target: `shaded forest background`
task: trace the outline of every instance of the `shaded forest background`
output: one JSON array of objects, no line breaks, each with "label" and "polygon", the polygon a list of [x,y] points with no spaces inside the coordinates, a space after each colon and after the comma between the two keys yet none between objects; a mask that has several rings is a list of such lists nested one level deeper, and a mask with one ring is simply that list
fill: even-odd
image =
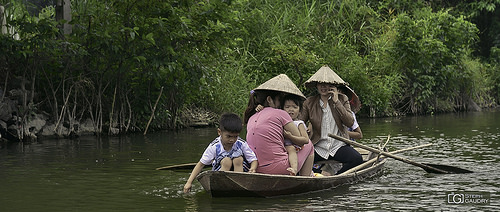
[{"label": "shaded forest background", "polygon": [[[0,101],[5,109],[6,100],[16,101],[17,106],[11,109],[16,122],[21,125],[27,122],[36,114],[48,114],[50,122],[68,126],[72,123],[90,121],[98,134],[110,132],[112,127],[120,132],[144,131],[149,122],[152,130],[179,128],[188,125],[182,117],[194,110],[242,114],[247,104],[249,91],[261,83],[281,73],[287,74],[307,96],[314,93],[302,84],[323,65],[328,65],[352,87],[360,97],[363,106],[357,116],[373,117],[428,114],[469,110],[497,106],[500,100],[500,0],[459,1],[433,0],[422,1],[406,0],[397,1],[389,0],[313,0],[295,1],[273,0],[117,0],[103,1],[97,0],[71,1],[72,18],[70,22],[56,21],[55,1],[0,0],[6,11],[5,26],[14,31],[0,35]],[[60,26],[65,23],[72,25],[71,34],[63,34]]]}]

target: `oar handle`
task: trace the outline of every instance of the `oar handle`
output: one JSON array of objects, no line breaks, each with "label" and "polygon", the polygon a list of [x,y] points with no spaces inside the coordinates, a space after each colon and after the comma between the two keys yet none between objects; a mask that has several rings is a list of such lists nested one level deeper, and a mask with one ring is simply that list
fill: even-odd
[{"label": "oar handle", "polygon": [[196,165],[198,163],[188,163],[184,164],[173,165],[162,167],[156,168],[156,170],[167,170],[184,169],[193,169]]},{"label": "oar handle", "polygon": [[449,172],[439,169],[423,164],[415,162],[405,158],[394,155],[390,153],[384,152],[374,148],[361,144],[343,137],[337,135],[331,134],[327,134],[331,137],[344,142],[345,143],[376,153],[395,159],[400,161],[414,165],[420,167],[424,169],[427,169],[435,171],[438,173],[449,173]]},{"label": "oar handle", "polygon": [[[376,158],[373,158],[368,161],[364,162],[364,163],[350,169],[338,175],[338,176],[350,174],[349,173],[355,172],[366,167],[366,166],[371,165],[371,164],[379,159],[379,157],[374,157]],[[425,147],[433,145],[432,143],[428,143],[428,144],[421,145],[398,150],[389,153],[394,154],[399,153],[411,150]],[[385,158],[385,156],[382,157]]]}]

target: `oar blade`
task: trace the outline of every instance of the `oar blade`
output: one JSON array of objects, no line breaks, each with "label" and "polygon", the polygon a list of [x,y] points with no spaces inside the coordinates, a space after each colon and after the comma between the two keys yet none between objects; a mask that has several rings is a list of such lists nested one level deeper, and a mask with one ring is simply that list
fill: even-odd
[{"label": "oar blade", "polygon": [[[433,167],[437,169],[445,171],[451,174],[458,174],[469,173],[473,173],[473,171],[468,170],[461,168],[452,166],[439,164],[436,164],[422,163],[428,166]],[[431,169],[428,169],[424,168],[425,171],[429,173],[435,173],[442,174],[441,172],[437,172]]]}]

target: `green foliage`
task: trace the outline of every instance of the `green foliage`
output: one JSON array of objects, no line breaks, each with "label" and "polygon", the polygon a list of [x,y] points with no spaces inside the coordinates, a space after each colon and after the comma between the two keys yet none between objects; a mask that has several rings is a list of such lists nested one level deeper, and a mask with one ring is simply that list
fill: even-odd
[{"label": "green foliage", "polygon": [[229,5],[221,1],[214,1],[210,4],[196,1],[170,2],[146,1],[125,1],[118,4],[95,1],[86,1],[76,5],[78,17],[72,22],[79,23],[88,23],[85,27],[75,31],[75,38],[85,37],[86,51],[100,57],[90,57],[89,70],[95,70],[95,76],[103,75],[113,81],[99,81],[103,88],[107,87],[102,83],[109,83],[114,86],[118,86],[122,97],[122,102],[129,98],[133,112],[136,116],[137,126],[144,126],[151,114],[154,102],[159,93],[159,87],[165,87],[160,104],[165,114],[164,119],[156,119],[158,128],[175,127],[177,110],[183,105],[198,100],[200,87],[200,77],[206,74],[206,66],[210,66],[212,61],[224,56],[224,52],[231,40],[231,36],[225,34],[231,31],[232,19],[230,15]]},{"label": "green foliage", "polygon": [[491,49],[490,58],[490,63],[492,64],[489,68],[488,73],[491,73],[491,78],[493,86],[492,91],[492,96],[496,99],[496,103],[500,105],[500,48],[494,47]]},{"label": "green foliage", "polygon": [[490,76],[497,74],[495,69],[488,64],[483,63],[478,59],[473,59],[466,57],[462,59],[463,69],[464,74],[461,77],[461,88],[463,92],[469,96],[482,107],[494,107],[495,100],[493,97],[495,91],[495,87],[498,87],[498,83],[495,83],[495,76]]},{"label": "green foliage", "polygon": [[[456,6],[463,14],[469,17],[476,17],[481,15],[481,13],[486,12],[494,12],[500,5],[500,0],[476,0],[478,1],[466,2],[458,2]],[[449,5],[452,6],[454,5]]]},{"label": "green foliage", "polygon": [[197,93],[199,94],[199,99],[197,99],[197,105],[211,110],[220,114],[226,112],[233,112],[243,116],[243,112],[246,108],[248,101],[249,91],[258,86],[254,83],[248,82],[244,72],[245,68],[243,64],[233,60],[226,61],[219,62],[216,67],[210,67],[214,69],[200,78],[200,89]]},{"label": "green foliage", "polygon": [[470,49],[477,37],[477,28],[471,23],[463,19],[463,17],[456,18],[445,11],[434,13],[428,9],[424,9],[416,12],[411,16],[404,14],[399,15],[395,20],[394,26],[397,32],[395,43],[394,56],[399,58],[399,69],[402,73],[404,80],[408,82],[403,89],[404,93],[402,97],[402,106],[404,111],[414,113],[426,113],[436,109],[435,100],[451,100],[461,95],[454,93],[458,90],[463,90],[464,82],[463,77],[468,77],[461,63],[462,59],[470,54]]},{"label": "green foliage", "polygon": [[[149,129],[176,128],[180,122],[177,118],[181,110],[187,106],[203,107],[219,113],[230,112],[241,114],[247,105],[249,91],[268,79],[282,73],[286,74],[308,95],[314,94],[315,90],[306,90],[303,83],[323,65],[329,65],[358,93],[363,105],[360,115],[373,116],[395,115],[408,113],[419,114],[466,109],[470,98],[482,106],[490,106],[499,99],[500,83],[498,48],[491,48],[488,63],[474,57],[479,31],[468,17],[481,17],[478,11],[498,14],[498,0],[484,0],[472,3],[457,3],[446,1],[395,1],[349,0],[339,1],[225,0],[203,1],[185,0],[103,1],[89,0],[85,1],[72,1],[72,34],[62,36],[58,27],[63,23],[54,21],[55,9],[49,6],[30,14],[24,1],[10,1],[7,6],[10,15],[7,23],[14,28],[21,39],[17,40],[11,35],[1,35],[0,47],[5,50],[0,56],[4,72],[1,77],[24,77],[31,82],[38,95],[32,102],[58,119],[69,120],[91,118],[98,129],[115,128],[122,130],[143,130],[151,116],[155,117]],[[497,45],[495,30],[491,30],[492,46]],[[491,27],[499,24],[498,19],[492,19]]]}]

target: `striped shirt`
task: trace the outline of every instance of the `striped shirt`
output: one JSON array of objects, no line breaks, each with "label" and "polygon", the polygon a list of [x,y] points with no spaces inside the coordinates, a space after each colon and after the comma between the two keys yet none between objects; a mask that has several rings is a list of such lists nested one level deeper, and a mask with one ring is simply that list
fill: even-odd
[{"label": "striped shirt", "polygon": [[251,162],[258,160],[255,154],[252,150],[248,145],[246,141],[238,137],[237,141],[233,145],[231,151],[226,151],[222,145],[220,135],[215,140],[210,143],[201,157],[200,162],[206,165],[212,164],[214,170],[218,170],[220,165],[220,160],[225,157],[229,157],[232,159],[235,157],[243,156],[244,162],[243,166],[245,171],[248,171]]}]

